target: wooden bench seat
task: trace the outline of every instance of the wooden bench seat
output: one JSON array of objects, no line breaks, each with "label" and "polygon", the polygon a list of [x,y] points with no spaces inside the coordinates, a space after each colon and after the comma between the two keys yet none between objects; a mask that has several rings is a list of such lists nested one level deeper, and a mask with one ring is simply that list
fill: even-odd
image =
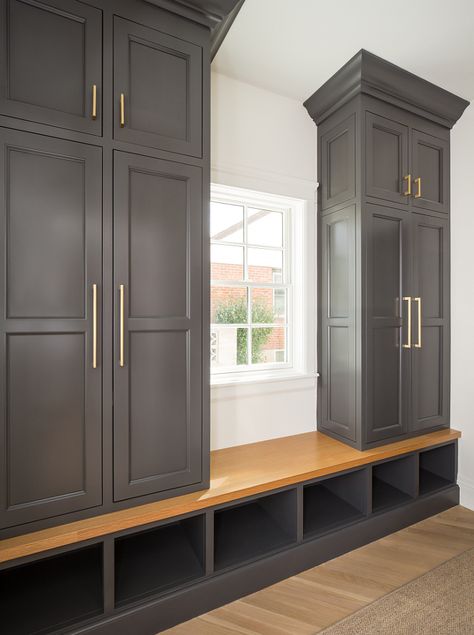
[{"label": "wooden bench seat", "polygon": [[418,450],[454,441],[462,435],[454,429],[446,429],[361,452],[318,432],[313,432],[215,451],[211,452],[211,484],[209,489],[86,519],[0,541],[0,562],[4,562],[106,535],[115,532],[178,516],[301,482],[335,473]]}]

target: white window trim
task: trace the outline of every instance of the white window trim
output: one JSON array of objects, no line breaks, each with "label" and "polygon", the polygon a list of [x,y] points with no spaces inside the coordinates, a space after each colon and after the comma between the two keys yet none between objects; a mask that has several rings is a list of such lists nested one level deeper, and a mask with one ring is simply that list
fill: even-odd
[{"label": "white window trim", "polygon": [[[253,384],[257,382],[268,382],[292,379],[314,377],[314,362],[312,352],[308,348],[308,322],[307,317],[313,309],[312,302],[312,293],[308,294],[307,264],[308,258],[308,234],[312,233],[312,223],[308,223],[308,206],[305,200],[254,191],[247,189],[216,184],[211,184],[211,199],[222,202],[235,203],[242,200],[251,205],[285,211],[289,225],[286,229],[288,244],[285,254],[292,260],[286,263],[287,269],[293,292],[288,294],[288,322],[290,326],[288,336],[288,363],[265,364],[259,368],[216,373],[211,373],[211,386],[230,386],[238,384]],[[289,277],[286,282],[290,282]]]}]

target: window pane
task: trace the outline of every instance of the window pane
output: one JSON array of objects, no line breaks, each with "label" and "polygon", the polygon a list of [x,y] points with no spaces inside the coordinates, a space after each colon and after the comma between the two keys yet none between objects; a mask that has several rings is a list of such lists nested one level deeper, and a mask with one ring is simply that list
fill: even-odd
[{"label": "window pane", "polygon": [[273,283],[275,275],[280,276],[279,280],[282,280],[283,268],[283,252],[278,250],[273,250],[253,248],[248,248],[248,277],[250,281],[257,282],[264,282]]},{"label": "window pane", "polygon": [[243,288],[214,286],[211,289],[211,322],[219,324],[245,324],[248,322],[247,289]]},{"label": "window pane", "polygon": [[279,212],[275,212],[253,208],[249,208],[247,217],[248,243],[266,246],[283,247],[283,214]]},{"label": "window pane", "polygon": [[252,364],[271,364],[287,361],[286,330],[284,327],[259,327],[257,328],[252,328]]},{"label": "window pane", "polygon": [[244,274],[243,259],[243,248],[235,246],[221,245],[211,245],[211,280],[242,281]]},{"label": "window pane", "polygon": [[215,202],[211,202],[211,239],[227,242],[243,242],[243,216],[244,210],[242,206],[224,203]]},{"label": "window pane", "polygon": [[248,328],[224,327],[212,326],[211,331],[211,368],[216,369],[222,368],[231,369],[248,363],[247,355],[248,337]]},{"label": "window pane", "polygon": [[252,291],[252,323],[282,323],[286,322],[286,289],[262,288],[254,288]]}]

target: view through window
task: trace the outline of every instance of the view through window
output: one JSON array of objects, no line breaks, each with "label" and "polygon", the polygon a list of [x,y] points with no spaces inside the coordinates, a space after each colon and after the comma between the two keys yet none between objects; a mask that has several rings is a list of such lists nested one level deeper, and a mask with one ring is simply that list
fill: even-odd
[{"label": "view through window", "polygon": [[291,284],[288,234],[291,210],[276,206],[259,197],[258,203],[250,198],[236,196],[221,196],[213,194],[211,202],[211,369],[213,373],[223,373],[288,367],[291,363],[290,338],[290,308]]}]

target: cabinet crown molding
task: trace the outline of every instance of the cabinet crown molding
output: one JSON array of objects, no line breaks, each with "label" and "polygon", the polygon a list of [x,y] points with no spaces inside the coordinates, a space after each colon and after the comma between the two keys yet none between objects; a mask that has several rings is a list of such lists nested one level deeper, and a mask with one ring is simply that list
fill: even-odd
[{"label": "cabinet crown molding", "polygon": [[201,23],[205,24],[212,29],[217,28],[220,24],[239,5],[243,4],[242,0],[144,0],[147,2],[164,9],[169,10]]},{"label": "cabinet crown molding", "polygon": [[303,103],[309,114],[318,125],[333,112],[358,94],[367,94],[422,116],[448,128],[452,128],[468,105],[468,101],[363,49],[352,58],[311,96]]}]

